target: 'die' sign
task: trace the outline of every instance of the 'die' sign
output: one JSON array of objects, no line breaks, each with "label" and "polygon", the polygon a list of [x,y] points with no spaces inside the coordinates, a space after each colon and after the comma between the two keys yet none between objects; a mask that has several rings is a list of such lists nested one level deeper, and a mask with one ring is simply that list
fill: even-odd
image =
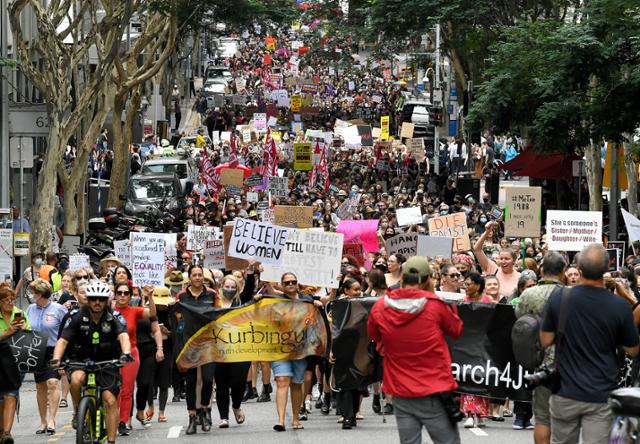
[{"label": "'die' sign", "polygon": [[283,254],[289,234],[289,229],[278,226],[246,219],[236,219],[234,224],[228,252],[229,256],[242,259],[253,260],[267,264],[280,265],[283,259]]}]

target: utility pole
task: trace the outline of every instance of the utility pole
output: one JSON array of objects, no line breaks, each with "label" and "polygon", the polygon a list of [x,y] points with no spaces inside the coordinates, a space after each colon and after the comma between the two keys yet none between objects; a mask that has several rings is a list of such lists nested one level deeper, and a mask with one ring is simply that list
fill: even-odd
[{"label": "utility pole", "polygon": [[[9,67],[0,67],[0,208],[8,208],[10,203],[9,198],[10,194],[9,189],[10,164],[9,153],[9,102],[8,95],[9,95],[7,78],[9,71]],[[7,0],[0,0],[0,58],[8,58],[8,23]]]},{"label": "utility pole", "polygon": [[[435,58],[435,62],[434,91],[433,97],[437,97],[436,91],[440,90],[440,27],[438,23],[436,26]],[[438,126],[434,124],[434,161],[435,159],[434,172],[439,176],[440,168],[440,160],[439,137],[439,133]],[[433,101],[431,106],[435,106],[435,101]]]},{"label": "utility pole", "polygon": [[619,195],[618,182],[618,148],[617,143],[609,143],[609,149],[611,149],[611,162],[610,187],[609,210],[609,241],[618,241],[618,221],[617,217],[618,213],[618,199]]}]

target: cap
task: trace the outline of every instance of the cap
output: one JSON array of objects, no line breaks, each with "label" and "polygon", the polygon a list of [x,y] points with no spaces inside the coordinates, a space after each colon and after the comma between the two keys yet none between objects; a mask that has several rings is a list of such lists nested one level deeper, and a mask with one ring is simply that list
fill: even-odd
[{"label": "cap", "polygon": [[419,256],[415,256],[410,258],[402,264],[402,272],[403,276],[412,276],[418,278],[421,283],[425,280],[431,276],[431,272],[428,259],[424,257]]}]

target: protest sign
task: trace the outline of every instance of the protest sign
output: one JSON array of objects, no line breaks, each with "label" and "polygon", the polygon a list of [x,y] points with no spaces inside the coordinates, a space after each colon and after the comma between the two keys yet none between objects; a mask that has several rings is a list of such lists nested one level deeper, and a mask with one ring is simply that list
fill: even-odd
[{"label": "protest sign", "polygon": [[423,222],[421,208],[419,207],[410,207],[408,208],[398,208],[396,211],[396,215],[398,226],[402,227],[403,226],[420,224]]},{"label": "protest sign", "polygon": [[417,256],[451,258],[453,250],[454,238],[450,237],[428,236],[419,236],[417,244]]},{"label": "protest sign", "polygon": [[144,233],[134,232],[130,233],[131,249],[131,254],[133,281],[134,285],[141,288],[148,284],[156,286],[164,286],[165,264],[165,235],[161,233]]},{"label": "protest sign", "polygon": [[299,94],[293,94],[291,97],[291,111],[294,112],[300,112],[300,111],[302,107],[302,96]]},{"label": "protest sign", "polygon": [[357,125],[358,133],[360,137],[360,142],[363,147],[373,147],[373,142],[372,129],[370,125]]},{"label": "protest sign", "polygon": [[372,130],[372,136],[374,140],[380,139],[381,133],[381,128],[375,127],[373,127]]},{"label": "protest sign", "polygon": [[259,193],[257,192],[247,192],[246,194],[247,198],[247,202],[252,203],[257,203],[259,200]]},{"label": "protest sign", "polygon": [[259,186],[263,185],[263,177],[260,173],[254,173],[247,177],[247,185],[250,186]]},{"label": "protest sign", "polygon": [[300,142],[298,143],[294,143],[294,170],[299,171],[310,171],[312,168],[312,142]]},{"label": "protest sign", "polygon": [[131,268],[131,245],[129,239],[114,241],[114,253],[118,259],[120,259],[123,263],[123,264],[129,268]]},{"label": "protest sign", "polygon": [[313,207],[297,206],[285,206],[275,205],[275,224],[286,227],[297,228],[311,228],[313,225]]},{"label": "protest sign", "polygon": [[420,162],[425,159],[425,147],[423,138],[413,138],[407,141],[407,147],[417,161]]},{"label": "protest sign", "polygon": [[199,251],[203,249],[205,241],[210,240],[217,239],[218,236],[216,227],[195,225],[189,225],[187,228],[187,250],[192,251]]},{"label": "protest sign", "polygon": [[622,207],[621,210],[625,224],[628,234],[629,240],[632,242],[640,240],[640,220],[627,211]]},{"label": "protest sign", "polygon": [[14,256],[28,256],[30,253],[30,233],[24,232],[14,232],[13,237],[13,242],[14,240],[13,246]]},{"label": "protest sign", "polygon": [[624,259],[626,256],[626,243],[623,241],[608,241],[607,244],[607,249],[617,248],[620,252],[618,259],[619,259],[619,263],[618,268],[622,268],[624,265]]},{"label": "protest sign", "polygon": [[363,247],[359,240],[355,242],[353,239],[348,242],[343,243],[342,256],[349,256],[354,258],[357,262],[358,266],[362,267],[365,264],[366,258],[365,252]]},{"label": "protest sign", "polygon": [[266,131],[267,127],[267,114],[265,113],[254,113],[253,118],[253,126],[258,130],[262,131]]},{"label": "protest sign", "polygon": [[597,211],[570,211],[548,210],[546,223],[547,243],[549,249],[559,251],[579,251],[588,244],[602,242],[602,213]]},{"label": "protest sign", "polygon": [[608,258],[608,272],[614,272],[619,271],[619,267],[621,252],[618,248],[608,248],[606,250]]},{"label": "protest sign", "polygon": [[404,122],[402,123],[401,132],[401,138],[405,138],[409,139],[413,138],[414,130],[414,124],[410,122]]},{"label": "protest sign", "polygon": [[11,228],[2,228],[0,231],[0,279],[3,281],[12,280],[13,272],[13,232]]},{"label": "protest sign", "polygon": [[234,168],[223,168],[220,172],[220,183],[223,185],[229,185],[242,187],[244,178],[244,171],[240,169]]},{"label": "protest sign", "polygon": [[85,254],[74,254],[69,256],[69,271],[75,271],[79,269],[90,269],[91,267],[89,256]]},{"label": "protest sign", "polygon": [[48,365],[45,358],[47,346],[48,336],[47,332],[42,332],[30,330],[22,330],[8,336],[4,341],[8,344],[18,369],[22,373],[26,373],[45,370]]},{"label": "protest sign", "polygon": [[227,255],[233,257],[242,259],[253,260],[266,264],[281,265],[283,258],[283,251],[285,250],[287,238],[289,234],[289,228],[264,223],[247,219],[237,218],[234,223],[232,234]]},{"label": "protest sign", "polygon": [[228,255],[229,246],[231,239],[233,228],[233,224],[229,223],[223,227],[224,254],[225,256],[225,270],[229,271],[238,270],[242,270],[246,268],[249,264],[247,260],[234,258]]},{"label": "protest sign", "polygon": [[387,116],[381,116],[380,123],[381,123],[380,134],[380,139],[383,140],[388,140],[390,135],[389,132],[390,122],[390,118],[387,114]]},{"label": "protest sign", "polygon": [[453,246],[454,252],[463,251],[467,251],[471,249],[469,235],[466,218],[466,214],[462,212],[431,218],[428,222],[429,232],[430,236],[434,236],[454,238],[454,242]]},{"label": "protest sign", "polygon": [[505,227],[505,236],[510,237],[531,237],[535,238],[540,237],[541,225],[541,200],[542,194],[541,187],[510,187],[506,189],[506,198],[504,211]]},{"label": "protest sign", "polygon": [[211,269],[221,269],[225,268],[224,240],[206,240],[204,243],[204,267]]},{"label": "protest sign", "polygon": [[274,225],[275,223],[275,209],[271,208],[267,208],[262,211],[261,222],[262,220],[262,222]]},{"label": "protest sign", "polygon": [[419,235],[415,233],[406,233],[397,235],[386,240],[386,248],[388,257],[389,255],[398,253],[408,257],[416,256],[418,240]]},{"label": "protest sign", "polygon": [[[176,336],[177,348],[177,363],[181,369],[190,369],[212,362],[288,361],[302,359],[308,356],[326,356],[328,345],[328,324],[321,311],[312,304],[278,297],[267,297],[244,307],[203,311],[186,304],[179,303],[174,311],[180,316],[171,316],[172,331],[182,331]],[[177,317],[181,320],[181,329],[177,323]]]},{"label": "protest sign", "polygon": [[270,176],[268,179],[268,190],[273,197],[288,197],[289,193],[288,182],[288,177],[280,177]]},{"label": "protest sign", "polygon": [[377,231],[379,221],[377,218],[372,220],[358,220],[354,221],[346,220],[342,220],[338,225],[336,231],[345,235],[345,243],[356,238],[362,243],[365,252],[377,252],[379,249]]},{"label": "protest sign", "polygon": [[261,279],[278,283],[285,272],[294,270],[300,284],[331,288],[338,288],[338,282],[337,277],[340,273],[341,260],[343,247],[343,235],[334,233],[299,229],[291,229],[289,234],[282,264],[278,266],[264,264]]},{"label": "protest sign", "polygon": [[303,132],[304,132],[304,122],[298,121],[293,121],[295,122],[291,122],[291,131],[293,134],[297,134]]},{"label": "protest sign", "polygon": [[164,236],[165,243],[164,248],[164,256],[165,264],[166,268],[177,268],[177,245],[176,247],[177,239],[177,233],[165,233]]},{"label": "protest sign", "polygon": [[348,198],[339,206],[335,213],[338,218],[342,220],[347,220],[352,219],[356,212],[361,198],[360,193],[358,195]]}]

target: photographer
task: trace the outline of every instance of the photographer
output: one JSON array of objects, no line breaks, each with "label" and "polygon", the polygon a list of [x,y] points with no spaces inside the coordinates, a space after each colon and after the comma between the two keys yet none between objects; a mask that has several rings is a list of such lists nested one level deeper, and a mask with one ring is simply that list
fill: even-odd
[{"label": "photographer", "polygon": [[557,291],[550,296],[541,328],[540,339],[543,347],[548,347],[555,342],[560,316],[561,307],[566,320],[563,334],[557,348],[556,367],[559,373],[560,388],[550,397],[551,437],[552,443],[579,443],[581,434],[583,443],[594,443],[607,442],[613,418],[613,414],[607,402],[609,394],[617,385],[618,365],[617,348],[620,344],[629,356],[634,357],[640,352],[638,332],[634,324],[632,313],[628,303],[606,289],[603,277],[609,268],[607,250],[600,244],[590,244],[579,254],[578,267],[581,277],[578,285],[564,295],[562,291]]},{"label": "photographer", "polygon": [[[523,291],[515,308],[517,318],[527,315],[542,317],[544,309],[551,294],[557,287],[564,287],[563,280],[566,264],[563,257],[560,253],[552,251],[544,255],[541,271],[542,278],[536,286],[527,289]],[[549,401],[551,390],[545,384],[534,388],[532,402],[533,412],[535,416],[534,437],[535,444],[549,444],[551,435],[550,426]],[[555,350],[555,346],[550,346],[545,351],[543,366],[553,366]],[[514,422],[514,429],[516,426],[527,429],[530,424],[530,417],[522,420],[522,424]]]}]

